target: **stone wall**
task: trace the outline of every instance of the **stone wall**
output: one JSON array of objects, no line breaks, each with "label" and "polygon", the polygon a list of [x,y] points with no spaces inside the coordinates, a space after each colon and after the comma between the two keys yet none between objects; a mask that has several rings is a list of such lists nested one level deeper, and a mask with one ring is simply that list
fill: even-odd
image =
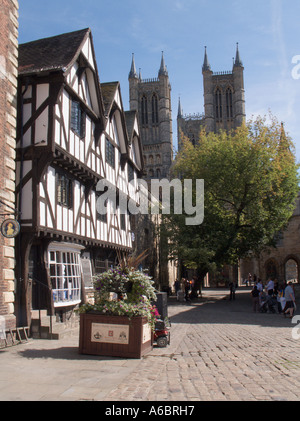
[{"label": "stone wall", "polygon": [[[0,200],[9,206],[9,208],[0,203],[0,214],[9,212],[15,208],[15,158],[16,136],[17,81],[18,53],[18,0],[2,0],[0,8],[0,18],[1,22],[0,31],[0,186]],[[6,328],[15,328],[14,303],[15,298],[14,293],[15,272],[14,274],[15,261],[14,240],[4,238],[0,233],[0,315],[2,322],[4,319]],[[6,216],[1,216],[0,221],[3,222]]]}]

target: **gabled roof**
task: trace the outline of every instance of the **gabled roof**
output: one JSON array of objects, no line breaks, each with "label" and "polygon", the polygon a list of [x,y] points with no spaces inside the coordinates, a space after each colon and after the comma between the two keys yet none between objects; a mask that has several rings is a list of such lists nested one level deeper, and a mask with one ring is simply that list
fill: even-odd
[{"label": "gabled roof", "polygon": [[[38,40],[19,45],[19,75],[22,77],[46,74],[54,72],[62,72],[66,78],[68,72],[79,57],[86,42],[90,36],[91,42],[92,55],[95,56],[93,44],[92,35],[90,28],[84,29],[51,37]],[[102,126],[104,126],[104,108],[102,94],[100,89],[99,78],[96,60],[95,60],[93,72],[95,87],[97,94],[97,99],[99,107],[100,118],[102,122]]]},{"label": "gabled roof", "polygon": [[87,29],[80,30],[34,41],[19,45],[19,75],[26,75],[50,71],[65,71],[77,57],[78,53],[91,31],[88,27]]},{"label": "gabled roof", "polygon": [[136,154],[138,151],[139,155],[139,159],[140,165],[139,171],[142,171],[144,167],[144,160],[142,152],[142,147],[141,140],[139,135],[137,136],[137,140],[138,144],[136,145],[134,143],[134,139],[137,134],[134,128],[135,124],[138,120],[137,111],[135,110],[131,110],[129,111],[125,111],[125,117],[127,129],[129,140],[131,147],[135,148],[137,145],[138,149],[138,150],[135,149]]},{"label": "gabled roof", "polygon": [[136,110],[131,110],[133,111],[125,111],[125,117],[128,134],[129,140],[129,142],[131,142],[134,134],[134,124],[137,117],[137,113]]},{"label": "gabled roof", "polygon": [[108,82],[106,83],[101,83],[101,88],[103,99],[105,114],[107,116],[110,114],[113,104],[115,98],[116,92],[120,85],[120,83],[118,82]]}]

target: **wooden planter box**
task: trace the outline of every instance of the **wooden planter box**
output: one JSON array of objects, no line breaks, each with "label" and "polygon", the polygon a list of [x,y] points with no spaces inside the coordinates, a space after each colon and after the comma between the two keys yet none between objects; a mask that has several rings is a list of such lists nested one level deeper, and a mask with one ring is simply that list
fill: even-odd
[{"label": "wooden planter box", "polygon": [[79,353],[83,354],[131,358],[139,358],[153,350],[153,334],[146,318],[140,317],[134,317],[130,319],[125,316],[111,316],[94,313],[88,313],[84,314],[80,314],[80,325],[79,348]]}]

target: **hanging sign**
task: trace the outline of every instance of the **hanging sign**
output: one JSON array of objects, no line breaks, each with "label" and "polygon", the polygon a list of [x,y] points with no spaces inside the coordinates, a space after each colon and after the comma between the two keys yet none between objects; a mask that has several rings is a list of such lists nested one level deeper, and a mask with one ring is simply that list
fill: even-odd
[{"label": "hanging sign", "polygon": [[7,219],[2,223],[1,228],[1,233],[4,237],[9,238],[14,238],[19,234],[20,230],[20,226],[17,220],[13,219]]}]

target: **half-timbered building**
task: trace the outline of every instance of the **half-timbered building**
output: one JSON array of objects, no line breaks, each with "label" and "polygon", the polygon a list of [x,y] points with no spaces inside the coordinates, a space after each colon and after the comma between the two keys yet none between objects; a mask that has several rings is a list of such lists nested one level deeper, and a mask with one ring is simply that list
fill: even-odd
[{"label": "half-timbered building", "polygon": [[19,323],[29,325],[31,309],[45,309],[62,317],[84,300],[86,288],[90,286],[91,275],[105,270],[116,262],[116,250],[127,252],[132,251],[132,238],[130,216],[119,209],[118,204],[106,203],[106,214],[97,205],[98,196],[97,185],[100,180],[107,180],[115,187],[118,194],[122,193],[135,200],[135,185],[128,186],[128,181],[137,180],[143,168],[138,126],[136,113],[124,112],[119,82],[100,84],[91,31],[85,29],[20,45],[19,56],[19,85],[18,108],[19,114],[17,148],[17,201],[21,214],[21,237],[18,255],[20,263],[18,297],[18,311]]}]

